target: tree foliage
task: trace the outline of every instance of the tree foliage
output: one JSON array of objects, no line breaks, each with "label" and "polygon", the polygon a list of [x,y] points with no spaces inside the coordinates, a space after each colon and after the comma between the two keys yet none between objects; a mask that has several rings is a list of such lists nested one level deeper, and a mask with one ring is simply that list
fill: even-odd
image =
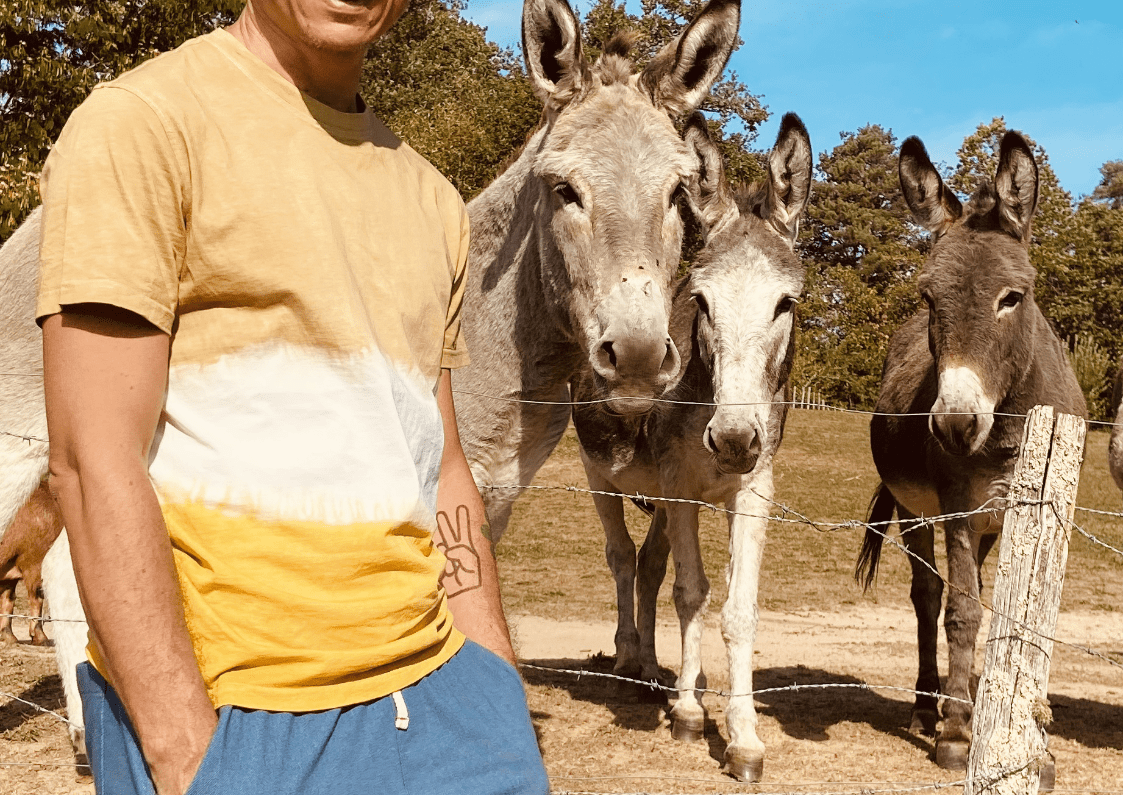
[{"label": "tree foliage", "polygon": [[389,33],[372,47],[363,70],[363,94],[376,114],[398,135],[443,172],[468,200],[494,179],[498,165],[523,142],[540,117],[541,106],[523,72],[519,58],[487,41],[483,29],[459,17],[459,5],[448,5],[438,0],[416,0]]},{"label": "tree foliage", "polygon": [[1105,162],[1100,168],[1101,176],[1101,181],[1091,194],[1091,198],[1096,201],[1108,202],[1113,209],[1123,209],[1123,159]]},{"label": "tree foliage", "polygon": [[801,315],[800,351],[795,370],[796,381],[817,387],[830,403],[871,408],[876,400],[884,357],[892,331],[916,310],[919,300],[913,281],[927,250],[927,241],[910,222],[897,175],[897,143],[891,131],[870,124],[852,133],[842,133],[842,142],[830,152],[821,155],[799,246],[809,272]]},{"label": "tree foliage", "polygon": [[155,54],[172,48],[187,39],[232,21],[243,3],[239,0],[95,0],[60,2],[55,0],[9,0],[0,6],[0,240],[5,240],[38,202],[37,177],[52,143],[70,114],[98,82],[110,79]]}]

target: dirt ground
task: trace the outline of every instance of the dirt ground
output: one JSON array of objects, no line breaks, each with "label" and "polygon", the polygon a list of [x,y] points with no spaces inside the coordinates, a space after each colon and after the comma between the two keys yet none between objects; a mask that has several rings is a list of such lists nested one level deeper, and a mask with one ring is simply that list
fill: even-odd
[{"label": "dirt ground", "polygon": [[[957,780],[958,775],[939,770],[930,759],[931,742],[906,733],[911,697],[903,692],[849,688],[759,694],[760,733],[767,749],[764,785],[741,785],[719,772],[726,739],[722,700],[707,694],[709,717],[704,741],[688,745],[672,740],[660,705],[637,703],[631,691],[609,680],[527,667],[523,669],[531,711],[555,792],[637,793],[842,792],[882,791]],[[914,619],[907,609],[856,605],[839,612],[761,613],[755,685],[758,690],[802,683],[911,685],[899,672],[914,667]],[[1049,692],[1054,718],[1049,740],[1057,761],[1057,791],[1123,792],[1123,677],[1118,669],[1074,650],[1057,647]],[[10,700],[0,707],[0,789],[3,795],[93,793],[92,784],[75,776],[65,726],[55,718]],[[557,620],[546,616],[520,615],[510,617],[521,659],[529,666],[610,672],[614,625],[605,621]],[[62,712],[61,689],[51,654],[23,647],[0,649],[0,691]],[[1057,637],[1074,639],[1123,659],[1123,616],[1099,612],[1063,613]],[[703,643],[710,688],[726,687],[724,648],[713,620]],[[665,623],[658,630],[658,652],[668,674],[678,666],[678,627]]]},{"label": "dirt ground", "polygon": [[[614,594],[603,551],[604,538],[587,495],[548,490],[522,497],[498,554],[505,602],[523,667],[530,707],[555,793],[880,793],[928,790],[961,778],[934,766],[931,741],[906,733],[912,696],[901,691],[852,687],[758,693],[759,735],[767,747],[763,784],[744,786],[719,772],[727,735],[721,698],[707,694],[708,721],[704,740],[688,745],[672,740],[662,706],[637,702],[634,691],[609,680],[559,671],[610,672],[612,667]],[[861,532],[823,532],[773,523],[765,553],[754,684],[756,690],[800,684],[912,686],[916,672],[915,621],[908,603],[907,563],[898,555],[886,554],[877,592],[862,594],[850,577]],[[1050,747],[1056,758],[1058,792],[1123,793],[1123,567],[1115,554],[1077,537],[1071,545],[1058,637],[1098,650],[1117,665],[1064,645],[1055,646],[1050,681]],[[0,795],[93,793],[92,784],[76,776],[64,723],[12,699],[12,695],[61,713],[62,693],[52,654],[25,647],[0,647]],[[867,420],[829,412],[793,412],[777,472],[777,496],[811,517],[861,517],[877,479],[868,456]],[[703,512],[704,551],[715,592],[703,652],[709,687],[727,688],[725,655],[716,619],[723,596],[724,530],[720,516]],[[1079,505],[1118,511],[1120,496],[1105,469],[1107,432],[1090,434]],[[668,681],[679,668],[679,642],[667,579],[660,602],[658,652]],[[585,484],[571,433],[535,480],[543,485]],[[1123,549],[1123,525],[1113,518],[1087,518],[1087,528]],[[642,539],[642,518],[635,511],[635,538]]]}]

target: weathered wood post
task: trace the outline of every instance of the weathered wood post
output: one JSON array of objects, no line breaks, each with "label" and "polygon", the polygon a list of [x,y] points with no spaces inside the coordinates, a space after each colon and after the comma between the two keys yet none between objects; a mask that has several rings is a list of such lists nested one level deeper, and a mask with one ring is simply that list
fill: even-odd
[{"label": "weathered wood post", "polygon": [[986,661],[976,698],[965,795],[1033,795],[1041,784],[1051,790],[1053,770],[1046,748],[1045,726],[1051,721],[1047,697],[1048,674],[1059,607],[1086,432],[1085,420],[1068,414],[1055,417],[1053,407],[1037,406],[1029,414],[1008,498],[993,596],[993,614],[986,649]]}]

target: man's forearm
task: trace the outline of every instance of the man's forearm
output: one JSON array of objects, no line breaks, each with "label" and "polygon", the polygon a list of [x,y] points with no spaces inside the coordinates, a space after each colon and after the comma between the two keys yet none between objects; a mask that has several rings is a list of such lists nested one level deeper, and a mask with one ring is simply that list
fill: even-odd
[{"label": "man's forearm", "polygon": [[438,527],[436,542],[448,560],[441,583],[448,594],[455,626],[468,637],[515,664],[515,657],[501,601],[497,569],[487,529],[483,506],[469,472],[467,489],[456,476],[442,475],[437,517]]},{"label": "man's forearm", "polygon": [[44,323],[44,380],[50,447],[51,480],[66,525],[80,594],[107,676],[120,697],[135,728],[159,795],[180,795],[188,785],[215,727],[216,715],[204,688],[184,618],[182,599],[166,527],[147,472],[149,448],[160,416],[167,375],[168,337],[142,322],[117,319],[120,313],[95,308],[86,313],[50,316]]},{"label": "man's forearm", "polygon": [[450,371],[444,370],[436,393],[444,424],[445,446],[441,469],[437,503],[437,528],[434,541],[448,560],[440,582],[448,594],[455,626],[469,638],[515,664],[515,657],[501,601],[497,569],[488,530],[485,509],[460,443],[453,404]]},{"label": "man's forearm", "polygon": [[185,789],[216,724],[215,712],[205,690],[184,619],[182,601],[169,542],[157,501],[145,473],[96,473],[78,474],[61,472],[53,478],[70,538],[71,552],[85,612],[110,682],[126,707],[160,792],[178,793]]}]

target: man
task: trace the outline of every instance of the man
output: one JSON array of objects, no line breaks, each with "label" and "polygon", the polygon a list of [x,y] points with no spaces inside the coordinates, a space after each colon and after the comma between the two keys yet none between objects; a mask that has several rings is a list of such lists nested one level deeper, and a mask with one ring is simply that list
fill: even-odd
[{"label": "man", "polygon": [[44,170],[40,302],[53,486],[60,500],[91,635],[90,664],[79,668],[92,770],[99,793],[535,793],[547,788],[502,610],[483,509],[456,435],[449,372],[468,361],[458,330],[468,247],[467,213],[451,185],[367,111],[357,93],[365,50],[400,16],[406,0],[250,0],[235,25],[193,40],[98,88],[69,120]]}]

